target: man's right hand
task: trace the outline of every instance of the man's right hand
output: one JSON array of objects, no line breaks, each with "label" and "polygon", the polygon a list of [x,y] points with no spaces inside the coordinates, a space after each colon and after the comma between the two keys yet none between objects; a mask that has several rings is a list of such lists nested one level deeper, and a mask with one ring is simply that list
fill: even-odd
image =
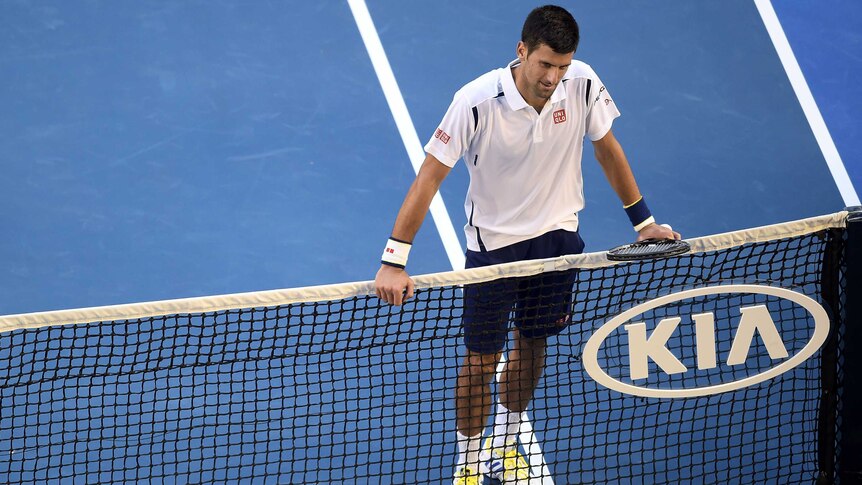
[{"label": "man's right hand", "polygon": [[398,306],[413,296],[414,292],[414,283],[405,270],[384,264],[377,273],[375,280],[375,291],[377,296],[388,303]]}]

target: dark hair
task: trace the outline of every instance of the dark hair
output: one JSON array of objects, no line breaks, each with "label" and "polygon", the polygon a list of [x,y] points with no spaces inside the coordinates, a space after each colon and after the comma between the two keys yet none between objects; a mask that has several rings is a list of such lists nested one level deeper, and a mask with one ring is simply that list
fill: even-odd
[{"label": "dark hair", "polygon": [[553,5],[547,5],[533,9],[524,22],[521,35],[521,41],[526,45],[528,52],[533,50],[541,44],[546,44],[557,53],[568,53],[576,51],[579,40],[579,30],[578,25],[573,16],[564,8]]}]

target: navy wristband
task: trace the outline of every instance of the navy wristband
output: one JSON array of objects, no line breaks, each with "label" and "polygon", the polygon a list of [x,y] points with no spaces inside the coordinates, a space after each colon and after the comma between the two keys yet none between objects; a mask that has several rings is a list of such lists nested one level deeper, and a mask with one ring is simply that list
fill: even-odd
[{"label": "navy wristband", "polygon": [[637,231],[650,223],[648,221],[653,222],[654,220],[648,207],[643,197],[639,199],[633,204],[624,207],[632,225]]}]

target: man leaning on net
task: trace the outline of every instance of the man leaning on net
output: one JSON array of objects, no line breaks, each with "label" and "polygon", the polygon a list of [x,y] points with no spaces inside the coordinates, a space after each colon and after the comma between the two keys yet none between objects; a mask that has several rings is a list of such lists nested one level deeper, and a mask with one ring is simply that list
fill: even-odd
[{"label": "man leaning on net", "polygon": [[[579,40],[578,24],[568,11],[551,5],[534,9],[525,20],[515,60],[472,81],[458,91],[439,126],[425,148],[427,156],[400,209],[375,280],[377,296],[394,306],[413,296],[413,284],[405,270],[410,244],[422,223],[435,193],[457,160],[464,158],[471,179],[465,203],[466,217],[466,268],[581,253],[585,246],[578,233],[578,213],[584,206],[581,166],[584,136],[589,137],[606,177],[620,199],[640,238],[679,238],[679,234],[655,223],[640,193],[621,146],[610,129],[619,112],[603,83],[589,65],[572,59]],[[552,283],[561,291],[535,288],[506,279],[485,293],[465,289],[462,323],[467,354],[459,370],[456,391],[456,421],[458,452],[453,483],[468,485],[481,483],[482,475],[493,476],[505,484],[527,483],[531,475],[518,443],[521,412],[527,409],[543,369],[547,338],[562,332],[570,322],[567,309],[574,277],[565,275]],[[492,410],[490,386],[507,339],[509,314],[513,311],[517,330],[500,382],[493,428],[483,443],[483,428]],[[527,318],[529,302],[540,298],[544,316]]]}]

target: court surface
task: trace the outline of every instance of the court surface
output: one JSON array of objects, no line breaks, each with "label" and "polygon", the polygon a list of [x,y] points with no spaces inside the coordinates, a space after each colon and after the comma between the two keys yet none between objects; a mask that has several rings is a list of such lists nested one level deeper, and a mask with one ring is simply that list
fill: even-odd
[{"label": "court surface", "polygon": [[[3,5],[0,54],[5,80],[0,87],[0,160],[3,166],[0,310],[2,314],[373,279],[384,240],[414,173],[347,2],[290,3],[268,2],[139,2],[116,9],[96,2],[18,1]],[[613,125],[656,216],[691,237],[832,212],[845,206],[753,1],[727,2],[666,1],[643,6],[624,1],[567,3],[581,24],[582,40],[577,57],[596,68],[624,115]],[[433,133],[455,90],[475,76],[510,61],[527,7],[520,2],[427,3],[370,1],[368,7],[422,144]],[[862,181],[862,143],[858,135],[862,98],[856,79],[862,74],[862,7],[852,1],[833,1],[827,9],[813,1],[775,2],[775,8],[856,188]],[[588,252],[629,241],[633,235],[591,152],[584,159],[587,206],[581,219]],[[430,216],[417,238],[409,269],[415,274],[452,269]],[[465,169],[458,164],[440,191],[463,248]]]},{"label": "court surface", "polygon": [[[0,314],[6,314],[374,279],[384,243],[414,171],[348,2],[139,2],[118,5],[92,1],[20,0],[0,6],[0,62],[5,80],[0,86],[0,160],[1,166]],[[582,39],[576,57],[594,66],[623,114],[613,126],[655,215],[688,238],[834,212],[849,204],[829,170],[830,146],[817,138],[756,4],[750,0],[611,2],[563,2],[580,22]],[[459,86],[513,58],[522,20],[532,6],[517,1],[407,2],[368,0],[368,8],[421,144],[428,140]],[[862,187],[861,94],[857,80],[862,74],[862,5],[850,0],[777,0],[772,4],[834,144],[857,194]],[[580,229],[590,252],[629,242],[635,236],[590,151],[584,157],[586,203]],[[409,269],[414,274],[452,270],[441,237],[429,215],[414,244]],[[467,171],[459,163],[440,193],[462,248]]]}]

